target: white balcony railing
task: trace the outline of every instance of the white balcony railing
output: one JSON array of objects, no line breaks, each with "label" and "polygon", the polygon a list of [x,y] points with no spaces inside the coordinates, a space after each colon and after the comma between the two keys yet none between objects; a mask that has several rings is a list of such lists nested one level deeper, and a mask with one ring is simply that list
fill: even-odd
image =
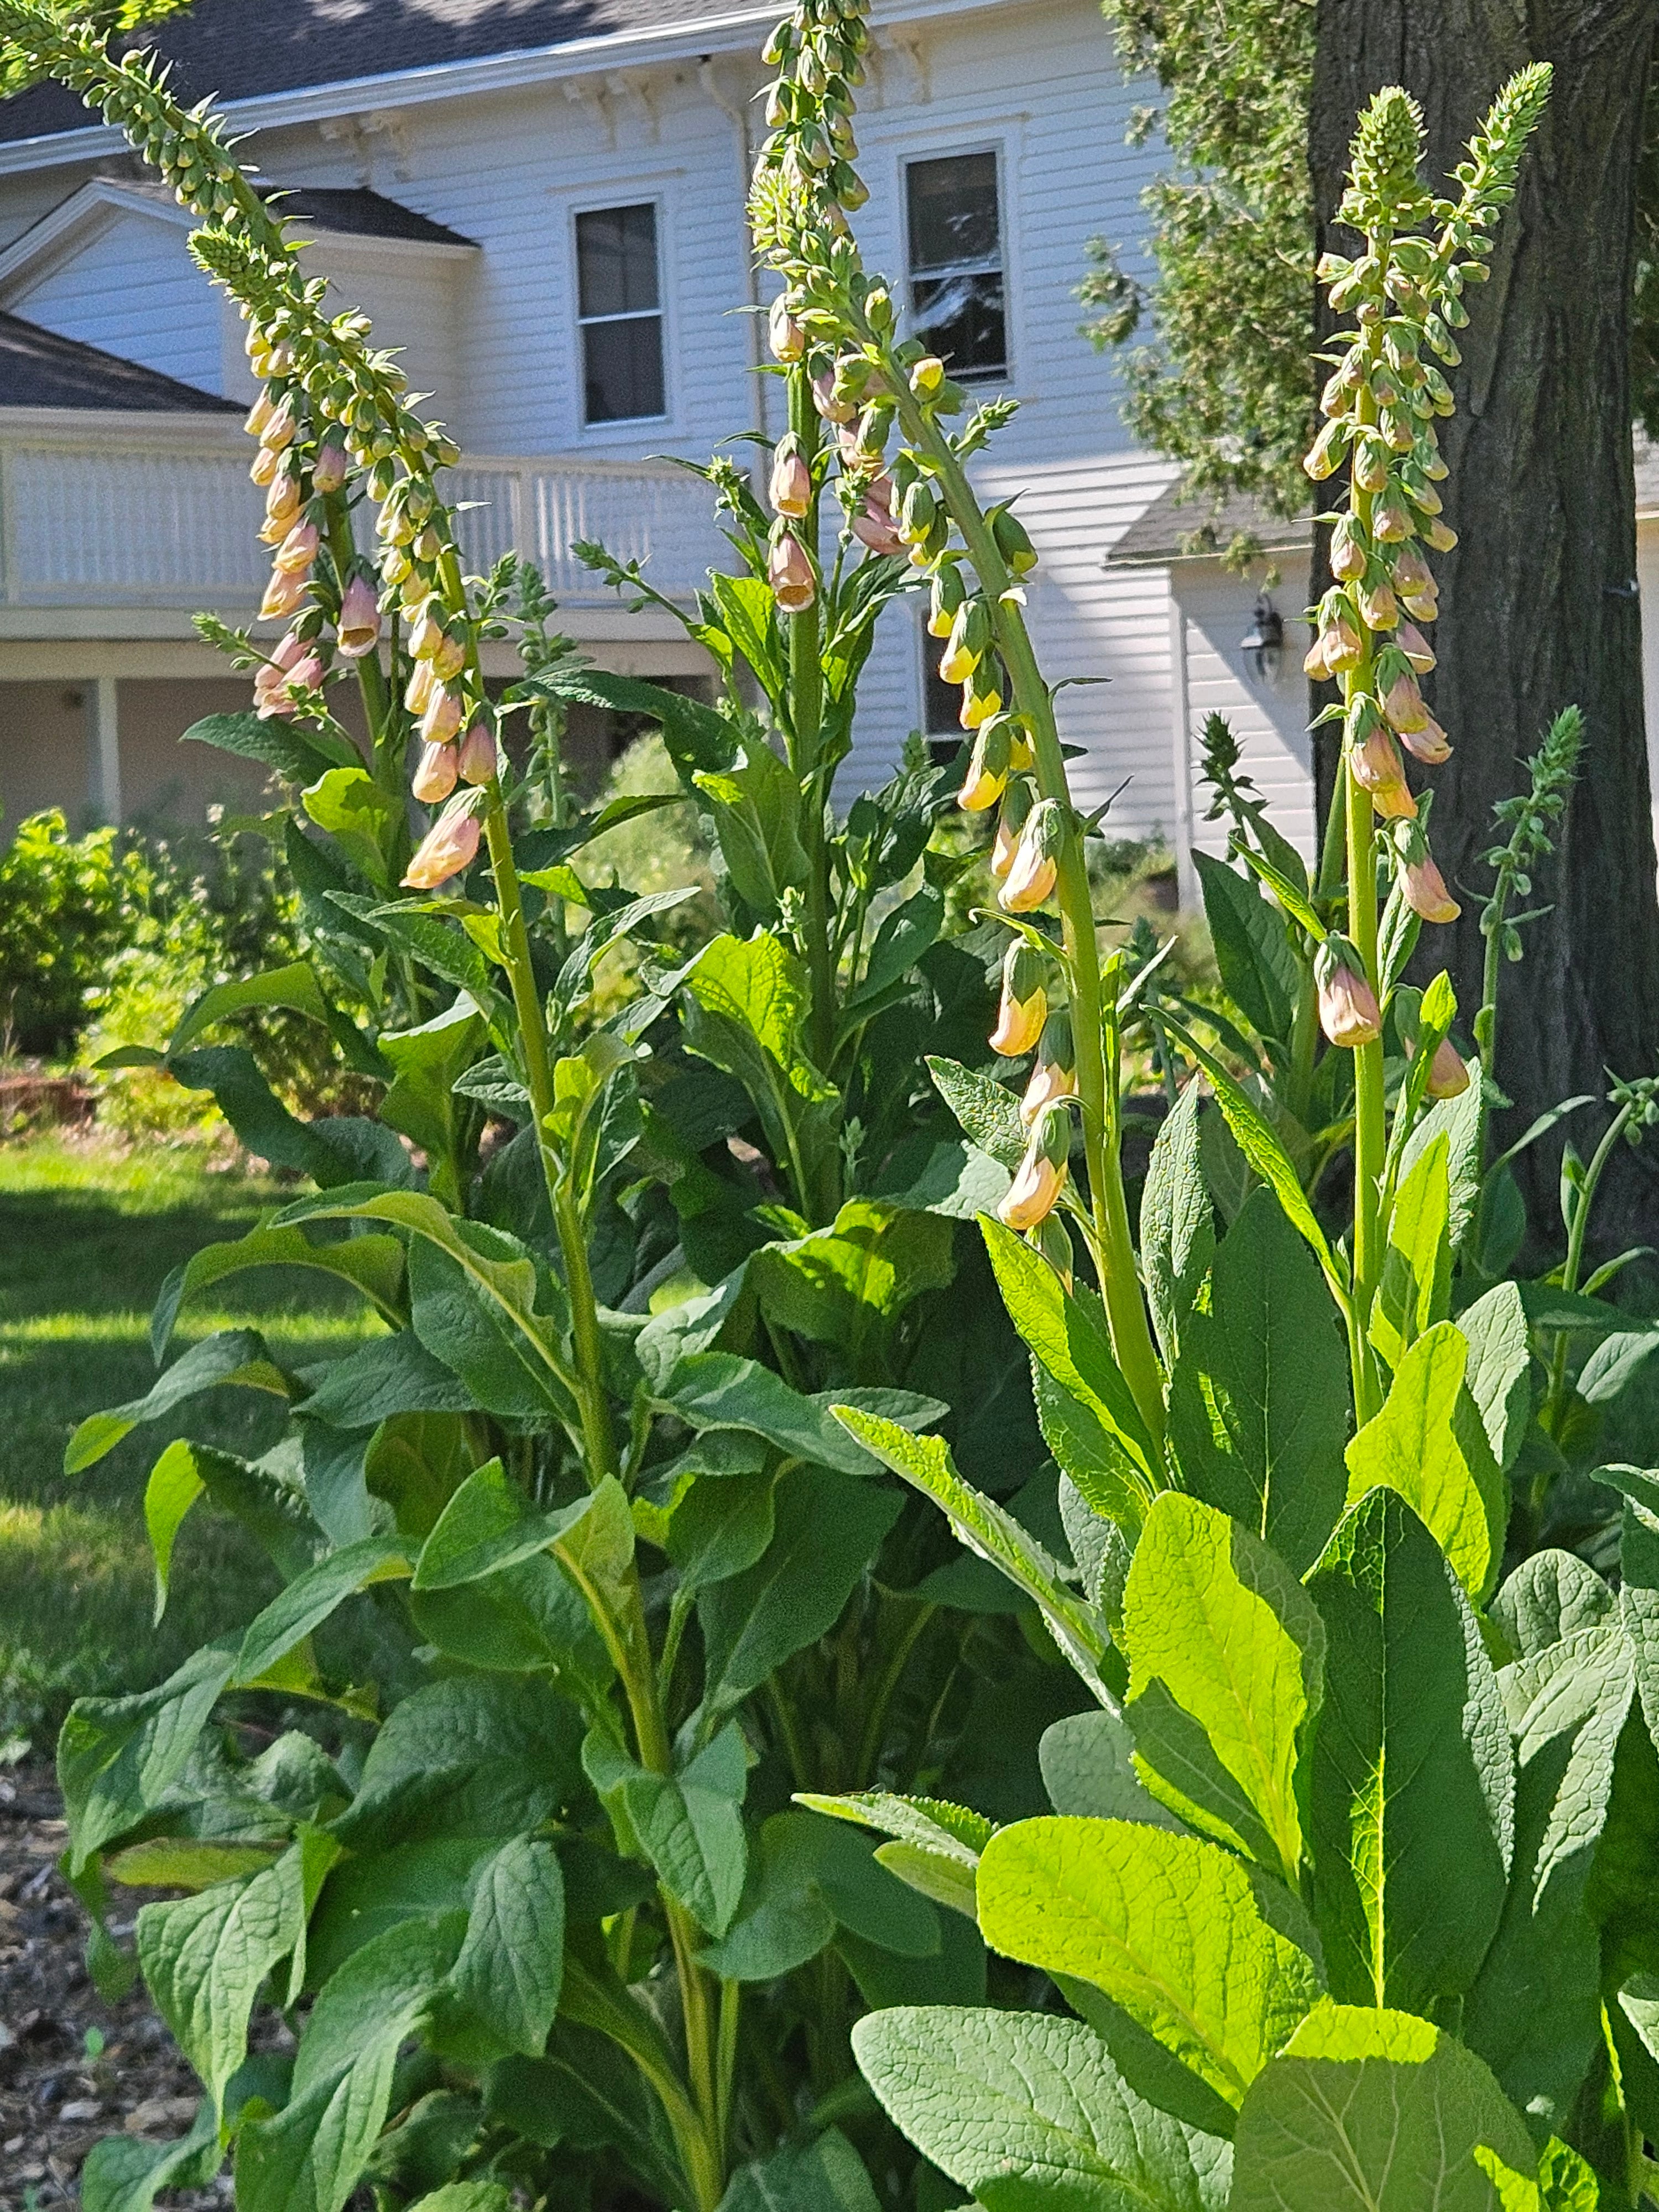
[{"label": "white balcony railing", "polygon": [[[247,478],[248,442],[232,417],[76,418],[64,410],[0,410],[0,606],[242,608],[262,590],[270,556],[256,538],[263,499]],[[534,561],[561,601],[606,602],[611,595],[571,552],[575,542],[597,538],[619,559],[641,561],[654,586],[672,597],[689,596],[724,550],[707,491],[698,480],[664,462],[599,462],[559,456],[526,460],[466,457],[445,484],[453,501],[470,503],[459,527],[469,568],[483,571],[510,549]]]}]

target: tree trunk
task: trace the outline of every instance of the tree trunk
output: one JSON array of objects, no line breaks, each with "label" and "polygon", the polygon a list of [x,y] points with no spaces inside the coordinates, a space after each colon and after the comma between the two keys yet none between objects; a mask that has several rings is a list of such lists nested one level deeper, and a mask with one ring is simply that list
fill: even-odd
[{"label": "tree trunk", "polygon": [[[1443,585],[1431,698],[1457,750],[1447,767],[1414,779],[1434,788],[1433,847],[1464,908],[1458,924],[1425,930],[1418,964],[1451,969],[1466,1030],[1481,996],[1480,910],[1492,878],[1479,856],[1496,841],[1490,810],[1522,780],[1517,763],[1561,708],[1577,702],[1586,717],[1586,746],[1553,865],[1539,872],[1531,903],[1555,901],[1554,913],[1526,930],[1524,962],[1503,972],[1498,1079],[1515,1105],[1498,1127],[1510,1143],[1535,1115],[1569,1093],[1605,1091],[1607,1070],[1635,1077],[1659,1062],[1659,906],[1644,715],[1635,541],[1630,353],[1635,210],[1645,91],[1659,17],[1659,0],[1319,0],[1310,146],[1319,249],[1353,250],[1352,236],[1332,228],[1356,115],[1378,86],[1402,83],[1425,109],[1430,189],[1441,191],[1494,94],[1511,72],[1534,58],[1553,63],[1554,88],[1494,253],[1491,283],[1470,289],[1455,418],[1442,427],[1450,469],[1446,514],[1462,542],[1433,562]],[[1659,1146],[1650,1145],[1609,1177],[1595,1241],[1659,1241]],[[1554,1146],[1536,1147],[1518,1164],[1535,1232],[1559,1244]],[[1588,1108],[1571,1125],[1587,1154],[1607,1116]]]}]

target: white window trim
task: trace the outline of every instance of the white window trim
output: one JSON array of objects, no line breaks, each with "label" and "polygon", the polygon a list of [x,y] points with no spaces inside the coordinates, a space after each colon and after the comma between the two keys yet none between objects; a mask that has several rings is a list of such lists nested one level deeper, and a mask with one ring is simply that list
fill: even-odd
[{"label": "white window trim", "polygon": [[903,273],[903,297],[907,325],[913,280],[908,226],[908,169],[912,162],[989,152],[996,158],[1000,239],[1005,287],[1005,336],[1007,356],[1001,374],[980,377],[964,387],[972,395],[970,404],[1013,392],[1026,352],[1019,274],[1017,180],[1022,153],[1022,116],[988,124],[981,118],[895,129],[888,149],[890,201],[894,212],[896,258]]},{"label": "white window trim", "polygon": [[[659,181],[631,187],[625,179],[610,181],[603,196],[596,197],[591,185],[566,202],[569,311],[567,326],[573,338],[571,392],[572,443],[575,446],[626,443],[638,440],[653,441],[678,433],[679,394],[672,368],[677,356],[676,321],[677,292],[665,196]],[[654,216],[665,412],[656,416],[629,417],[589,423],[585,414],[585,355],[582,332],[587,324],[640,319],[647,310],[611,316],[584,318],[581,313],[578,220],[581,215],[650,204]]]}]

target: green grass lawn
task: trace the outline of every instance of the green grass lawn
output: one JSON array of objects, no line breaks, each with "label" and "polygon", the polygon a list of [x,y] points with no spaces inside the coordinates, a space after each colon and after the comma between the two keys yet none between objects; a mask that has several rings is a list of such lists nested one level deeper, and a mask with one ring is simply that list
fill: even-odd
[{"label": "green grass lawn", "polygon": [[[219,1390],[187,1406],[171,1421],[137,1430],[92,1471],[70,1478],[61,1471],[64,1442],[86,1413],[144,1395],[156,1374],[147,1340],[149,1309],[168,1273],[202,1245],[242,1234],[287,1194],[275,1181],[213,1170],[200,1154],[155,1146],[125,1153],[103,1146],[45,1138],[0,1148],[0,1742],[22,1733],[44,1750],[73,1696],[148,1687],[199,1644],[245,1620],[277,1585],[264,1556],[238,1527],[199,1507],[185,1523],[175,1550],[168,1611],[153,1626],[154,1583],[141,1506],[147,1473],[165,1443],[185,1431],[247,1456],[276,1442],[283,1419],[274,1401],[252,1391]],[[319,1359],[375,1328],[349,1291],[313,1275],[270,1271],[234,1279],[209,1294],[212,1305],[185,1308],[169,1357],[218,1328],[253,1323],[287,1365]]]}]

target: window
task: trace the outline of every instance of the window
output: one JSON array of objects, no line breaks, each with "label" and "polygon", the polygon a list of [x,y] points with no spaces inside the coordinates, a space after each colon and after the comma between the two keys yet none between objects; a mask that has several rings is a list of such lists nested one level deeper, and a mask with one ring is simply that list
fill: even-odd
[{"label": "window", "polygon": [[937,663],[944,648],[924,628],[921,638],[921,653],[923,732],[928,741],[929,756],[935,766],[946,766],[956,759],[966,735],[958,723],[962,696],[961,686],[947,683],[939,676]]},{"label": "window", "polygon": [[1008,356],[997,155],[993,150],[910,162],[905,172],[912,331],[945,361],[952,376],[963,383],[1000,378],[1007,373]]},{"label": "window", "polygon": [[576,216],[579,317],[583,358],[584,419],[587,425],[663,416],[666,411],[655,206],[649,204],[582,212]]}]

